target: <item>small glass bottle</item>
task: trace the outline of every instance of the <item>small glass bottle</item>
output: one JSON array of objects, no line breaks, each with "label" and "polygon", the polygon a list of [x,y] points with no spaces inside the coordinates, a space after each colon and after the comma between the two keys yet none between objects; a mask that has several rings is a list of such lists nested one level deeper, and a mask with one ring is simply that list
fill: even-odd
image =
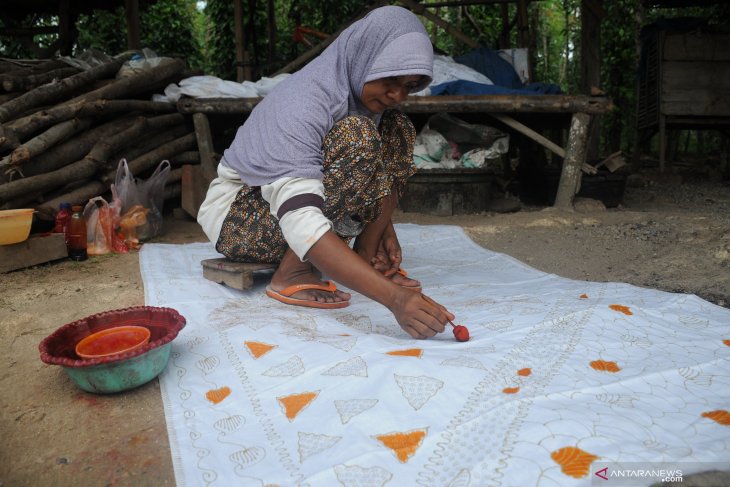
[{"label": "small glass bottle", "polygon": [[54,233],[66,233],[66,228],[71,215],[71,207],[70,203],[61,203],[60,208],[55,217],[55,222]]},{"label": "small glass bottle", "polygon": [[67,239],[68,255],[72,260],[81,261],[88,259],[87,248],[87,234],[86,223],[83,215],[81,206],[72,206],[72,214],[67,227]]}]

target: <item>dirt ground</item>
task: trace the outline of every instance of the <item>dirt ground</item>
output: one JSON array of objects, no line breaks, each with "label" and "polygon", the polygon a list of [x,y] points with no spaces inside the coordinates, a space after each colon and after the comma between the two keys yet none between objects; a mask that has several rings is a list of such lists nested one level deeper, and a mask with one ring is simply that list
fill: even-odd
[{"label": "dirt ground", "polygon": [[[144,304],[143,286],[140,275],[137,254],[101,256],[79,263],[67,260],[0,275],[0,343],[5,349],[0,360],[0,487],[19,486],[123,485],[158,486],[175,485],[158,380],[132,391],[112,396],[91,395],[76,388],[60,367],[44,365],[39,358],[38,343],[61,325],[101,311]],[[633,179],[620,208],[604,210],[589,201],[578,204],[579,211],[564,212],[542,207],[525,207],[519,212],[506,214],[490,213],[445,217],[399,212],[395,221],[425,224],[449,224],[462,226],[477,243],[492,250],[505,253],[541,270],[574,279],[594,281],[617,281],[674,292],[691,293],[730,309],[730,185],[717,181],[684,181],[678,176],[644,176]],[[206,241],[196,222],[168,216],[161,242],[176,243]]]}]

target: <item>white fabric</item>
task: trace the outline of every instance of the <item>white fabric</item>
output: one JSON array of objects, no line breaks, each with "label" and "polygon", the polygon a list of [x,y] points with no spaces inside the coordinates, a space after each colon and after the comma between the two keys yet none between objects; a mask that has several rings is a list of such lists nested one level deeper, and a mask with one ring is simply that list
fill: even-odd
[{"label": "white fabric", "polygon": [[238,82],[223,80],[217,77],[208,75],[188,77],[182,80],[178,84],[170,83],[164,90],[164,94],[153,94],[153,101],[177,102],[182,95],[194,98],[249,98],[265,96],[280,82],[289,77],[290,73],[283,73],[272,78],[264,77],[255,82],[248,81]]},{"label": "white fabric", "polygon": [[[285,239],[292,251],[304,262],[307,251],[332,227],[332,223],[327,219],[319,208],[309,206],[288,212],[279,219],[279,224]],[[284,177],[272,183],[261,187],[262,196],[270,205],[271,214],[276,218],[280,206],[293,197],[302,194],[315,194],[325,199],[323,182],[315,179]]]},{"label": "white fabric", "polygon": [[[173,343],[171,361],[160,378],[177,485],[234,485],[551,486],[590,486],[604,462],[617,461],[647,468],[650,462],[668,462],[685,475],[729,461],[730,449],[729,427],[720,422],[730,403],[730,312],[691,295],[669,293],[622,284],[575,281],[537,271],[511,258],[476,246],[458,227],[397,225],[409,274],[422,281],[425,293],[447,306],[471,332],[471,342],[456,343],[449,331],[426,342],[412,339],[401,330],[388,310],[356,293],[348,309],[320,310],[283,305],[263,295],[267,277],[256,278],[254,289],[242,293],[202,278],[200,260],[217,256],[209,244],[174,245],[146,244],[139,254],[147,305],[174,307],[187,318],[187,326]],[[563,467],[558,461],[572,452],[584,451],[582,460]]]},{"label": "white fabric", "polygon": [[238,175],[234,170],[225,165],[223,159],[218,165],[217,171],[218,177],[212,181],[206,194],[206,197],[198,211],[197,221],[201,226],[205,234],[214,245],[217,243],[223,223],[238,192],[243,188],[243,184]]}]

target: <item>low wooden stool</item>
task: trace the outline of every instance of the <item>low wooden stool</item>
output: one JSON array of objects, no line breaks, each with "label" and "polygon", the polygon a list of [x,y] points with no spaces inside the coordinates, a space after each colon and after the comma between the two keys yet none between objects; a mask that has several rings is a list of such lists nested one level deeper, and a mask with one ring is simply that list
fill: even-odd
[{"label": "low wooden stool", "polygon": [[203,268],[203,277],[207,279],[220,284],[224,284],[232,288],[240,290],[246,290],[251,288],[253,284],[253,272],[263,270],[272,269],[276,269],[277,264],[267,264],[245,263],[231,261],[225,258],[215,258],[200,261]]}]

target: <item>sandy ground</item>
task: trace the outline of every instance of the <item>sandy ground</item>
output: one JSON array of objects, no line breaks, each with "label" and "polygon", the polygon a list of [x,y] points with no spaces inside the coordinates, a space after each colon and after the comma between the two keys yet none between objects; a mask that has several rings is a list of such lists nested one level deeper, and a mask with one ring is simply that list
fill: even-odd
[{"label": "sandy ground", "polygon": [[[90,395],[76,388],[60,367],[44,365],[39,358],[38,343],[62,324],[102,311],[145,304],[137,254],[96,257],[81,263],[63,261],[0,275],[0,342],[5,349],[0,360],[0,486],[144,485],[155,486],[174,485],[170,451],[157,379],[138,389],[113,396]],[[730,186],[717,182],[681,182],[679,177],[654,177],[639,179],[637,187],[629,187],[621,208],[606,210],[584,201],[581,211],[563,212],[550,208],[524,207],[519,213],[439,217],[413,213],[398,213],[395,221],[425,224],[461,225],[477,243],[492,250],[507,253],[539,269],[570,278],[593,281],[618,281],[675,292],[691,293],[730,309]],[[206,240],[195,222],[168,217],[162,242],[182,243]]]}]

